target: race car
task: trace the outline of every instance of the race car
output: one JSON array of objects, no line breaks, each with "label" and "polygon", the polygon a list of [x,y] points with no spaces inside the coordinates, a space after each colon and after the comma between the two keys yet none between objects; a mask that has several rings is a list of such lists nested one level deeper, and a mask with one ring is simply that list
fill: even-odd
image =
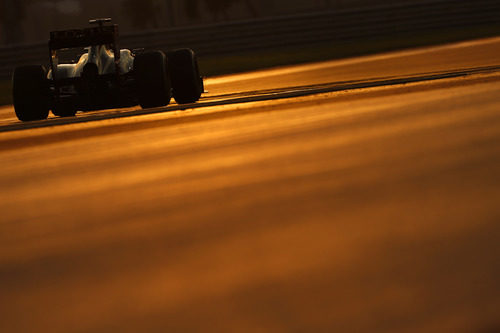
[{"label": "race car", "polygon": [[[51,32],[49,41],[50,67],[48,72],[44,66],[24,66],[15,68],[12,79],[13,87],[13,101],[15,112],[19,120],[24,121],[42,120],[47,118],[50,109],[55,116],[64,117],[76,116],[77,111],[89,111],[105,109],[128,107],[139,105],[143,108],[154,108],[168,105],[173,97],[178,104],[196,103],[204,90],[195,53],[190,49],[179,49],[165,53],[161,51],[140,51],[118,48],[118,25],[110,24],[111,18],[90,20],[88,23],[97,25],[89,28]],[[81,55],[71,63],[60,61],[59,53],[67,50],[83,50]]]}]

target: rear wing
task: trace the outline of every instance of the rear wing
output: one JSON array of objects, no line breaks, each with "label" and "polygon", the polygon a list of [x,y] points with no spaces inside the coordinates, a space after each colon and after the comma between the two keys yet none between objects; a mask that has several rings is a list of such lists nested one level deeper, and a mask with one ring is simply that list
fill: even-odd
[{"label": "rear wing", "polygon": [[120,52],[118,46],[118,25],[103,25],[112,21],[109,17],[103,19],[96,19],[88,21],[91,24],[98,24],[98,26],[89,28],[58,31],[54,31],[50,33],[49,48],[49,56],[53,79],[56,89],[56,99],[59,98],[58,82],[56,69],[59,63],[58,50],[85,47],[104,45],[110,48],[114,52],[115,68],[115,72],[118,77],[120,74]]},{"label": "rear wing", "polygon": [[116,24],[109,26],[102,26],[82,29],[78,29],[59,31],[54,31],[50,33],[49,47],[51,51],[72,48],[85,47],[97,45],[116,45],[118,38],[118,27]]}]

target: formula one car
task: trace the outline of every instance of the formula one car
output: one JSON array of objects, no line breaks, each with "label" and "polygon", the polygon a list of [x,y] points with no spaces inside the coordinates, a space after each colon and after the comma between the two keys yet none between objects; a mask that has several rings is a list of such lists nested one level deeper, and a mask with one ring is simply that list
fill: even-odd
[{"label": "formula one car", "polygon": [[[16,115],[21,122],[47,119],[50,109],[54,115],[61,117],[74,117],[77,111],[88,111],[113,108],[128,107],[139,105],[144,109],[169,105],[172,95],[178,104],[194,103],[199,100],[204,90],[195,53],[190,49],[180,49],[165,53],[161,51],[134,51],[117,48],[118,28],[117,24],[107,25],[112,19],[95,19],[88,22],[97,26],[90,28],[51,32],[49,44],[50,60],[50,68],[48,73],[44,66],[26,66],[15,68],[13,75],[13,101]],[[85,52],[72,63],[60,63],[59,52],[80,49]]]}]

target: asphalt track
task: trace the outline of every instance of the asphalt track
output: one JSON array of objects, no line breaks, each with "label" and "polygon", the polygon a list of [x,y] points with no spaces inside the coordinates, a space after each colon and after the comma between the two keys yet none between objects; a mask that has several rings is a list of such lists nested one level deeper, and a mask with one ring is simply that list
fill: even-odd
[{"label": "asphalt track", "polygon": [[186,331],[423,332],[500,332],[500,73],[500,37],[432,48],[299,66],[207,79],[207,93],[199,104],[181,108],[175,104],[163,109],[139,110],[135,108],[84,113],[72,118],[22,124],[17,121],[10,106],[0,110],[0,332],[182,332]]}]

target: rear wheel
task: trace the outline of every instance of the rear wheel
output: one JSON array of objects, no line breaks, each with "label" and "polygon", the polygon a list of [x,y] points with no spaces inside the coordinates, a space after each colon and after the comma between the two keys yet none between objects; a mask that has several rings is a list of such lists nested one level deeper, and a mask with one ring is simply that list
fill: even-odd
[{"label": "rear wheel", "polygon": [[164,106],[168,105],[171,99],[171,83],[168,75],[166,55],[160,51],[154,51],[152,52],[147,52],[137,55],[134,61],[134,73],[137,87],[137,91],[139,103],[142,108],[148,108]]},{"label": "rear wheel", "polygon": [[198,102],[204,90],[202,77],[200,76],[198,64],[196,56],[193,50],[189,49],[181,49],[170,52],[168,55],[170,73],[172,84],[173,96],[177,103],[182,104]]},{"label": "rear wheel", "polygon": [[42,66],[22,66],[24,67],[19,67],[14,70],[12,81],[13,87],[13,102],[16,115],[20,121],[29,121],[42,120],[47,118],[49,113],[50,93],[49,82],[48,82],[46,69]]}]

